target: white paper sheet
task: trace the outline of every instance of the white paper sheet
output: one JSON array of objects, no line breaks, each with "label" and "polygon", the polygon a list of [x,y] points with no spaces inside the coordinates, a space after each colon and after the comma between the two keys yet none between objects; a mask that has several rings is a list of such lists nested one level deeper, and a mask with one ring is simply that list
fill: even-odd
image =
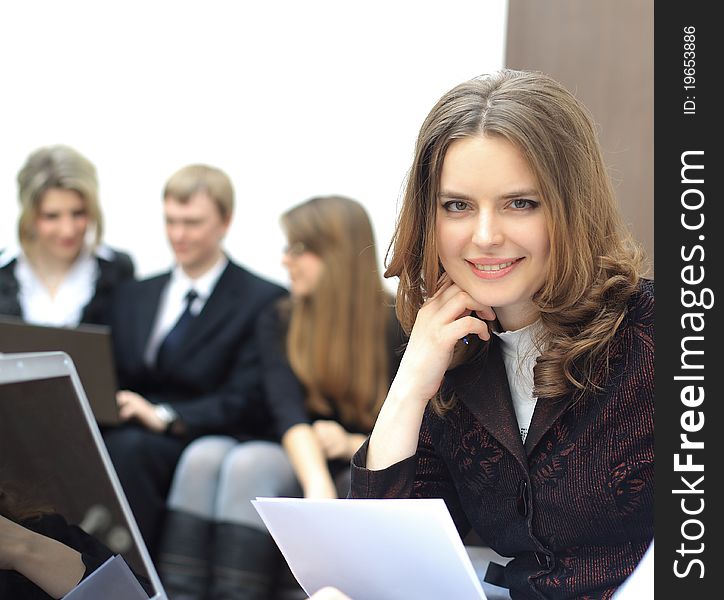
[{"label": "white paper sheet", "polygon": [[106,560],[103,564],[63,597],[63,600],[149,600],[148,596],[125,561],[119,554]]},{"label": "white paper sheet", "polygon": [[441,499],[364,499],[316,500],[284,498],[258,498],[253,504],[280,548],[293,573],[306,592],[310,595],[325,586],[335,586],[354,600],[437,600],[445,599],[466,600],[486,600],[485,595],[446,506]]}]

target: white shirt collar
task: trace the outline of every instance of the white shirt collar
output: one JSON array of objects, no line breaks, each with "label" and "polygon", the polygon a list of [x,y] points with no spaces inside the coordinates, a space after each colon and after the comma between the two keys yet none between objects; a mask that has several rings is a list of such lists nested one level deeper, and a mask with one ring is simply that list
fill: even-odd
[{"label": "white shirt collar", "polygon": [[3,249],[0,253],[0,268],[4,267],[18,257],[22,253],[21,249],[18,245],[14,244]]},{"label": "white shirt collar", "polygon": [[97,257],[103,259],[107,261],[112,261],[115,256],[115,252],[110,247],[103,244],[100,244],[94,248],[93,254]]},{"label": "white shirt collar", "polygon": [[536,345],[540,334],[542,331],[542,324],[539,318],[534,322],[517,330],[499,332],[495,331],[493,332],[500,340],[503,353],[523,357],[528,356],[532,354],[537,357],[540,353]]},{"label": "white shirt collar", "polygon": [[191,278],[185,273],[180,265],[176,265],[172,272],[170,283],[175,288],[180,288],[186,290],[192,289],[196,291],[200,300],[205,301],[210,295],[223,272],[228,264],[228,258],[223,254],[217,263],[201,276],[195,279]]},{"label": "white shirt collar", "polygon": [[37,276],[30,263],[22,252],[18,254],[15,274],[19,287],[18,300],[20,304],[24,320],[33,323],[61,326],[77,326],[80,322],[83,310],[93,297],[98,273],[98,264],[96,258],[85,248],[68,271],[52,297],[45,286]]}]

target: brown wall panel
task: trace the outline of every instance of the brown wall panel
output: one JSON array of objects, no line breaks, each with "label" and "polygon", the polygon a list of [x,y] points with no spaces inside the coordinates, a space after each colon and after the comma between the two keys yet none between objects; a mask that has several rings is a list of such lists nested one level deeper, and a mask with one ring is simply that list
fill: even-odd
[{"label": "brown wall panel", "polygon": [[572,90],[589,108],[600,128],[601,140],[625,219],[646,251],[653,269],[654,247],[653,216],[654,204],[653,177],[654,161],[653,101],[653,0],[509,0],[506,65],[512,68],[541,70],[556,78]]}]

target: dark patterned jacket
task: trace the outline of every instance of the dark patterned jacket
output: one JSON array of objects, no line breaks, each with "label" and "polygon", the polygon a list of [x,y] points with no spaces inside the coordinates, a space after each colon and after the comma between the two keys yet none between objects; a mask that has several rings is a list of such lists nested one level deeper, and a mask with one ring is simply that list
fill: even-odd
[{"label": "dark patterned jacket", "polygon": [[654,470],[653,405],[654,365],[653,282],[644,280],[616,334],[609,353],[609,375],[603,391],[573,401],[572,396],[555,401],[539,397],[524,446],[521,441],[498,343],[494,335],[487,356],[446,373],[444,393],[455,392],[460,402],[441,419],[428,407],[423,418],[417,454],[382,471],[365,470],[367,443],[353,458],[351,498],[443,497],[462,537],[472,528],[483,541],[500,554],[514,558],[503,571],[513,599],[609,599],[642,557],[653,535]]},{"label": "dark patterned jacket", "polygon": [[[110,324],[110,302],[113,291],[118,284],[133,278],[134,274],[134,265],[129,255],[110,248],[106,246],[101,246],[96,249],[95,255],[98,265],[98,276],[93,297],[83,309],[80,323],[106,325]],[[18,296],[20,291],[18,281],[15,275],[16,258],[8,252],[0,252],[0,315],[4,315],[23,318]]]}]

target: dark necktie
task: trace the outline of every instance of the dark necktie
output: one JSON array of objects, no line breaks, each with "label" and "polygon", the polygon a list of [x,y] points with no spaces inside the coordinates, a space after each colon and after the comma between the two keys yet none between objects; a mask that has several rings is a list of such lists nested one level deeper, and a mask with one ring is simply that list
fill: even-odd
[{"label": "dark necktie", "polygon": [[188,330],[195,317],[191,310],[191,306],[198,295],[195,290],[191,289],[185,296],[186,305],[184,310],[173,327],[168,333],[159,347],[156,361],[157,367],[163,368],[167,365],[170,358],[172,358],[177,348],[181,345]]}]

